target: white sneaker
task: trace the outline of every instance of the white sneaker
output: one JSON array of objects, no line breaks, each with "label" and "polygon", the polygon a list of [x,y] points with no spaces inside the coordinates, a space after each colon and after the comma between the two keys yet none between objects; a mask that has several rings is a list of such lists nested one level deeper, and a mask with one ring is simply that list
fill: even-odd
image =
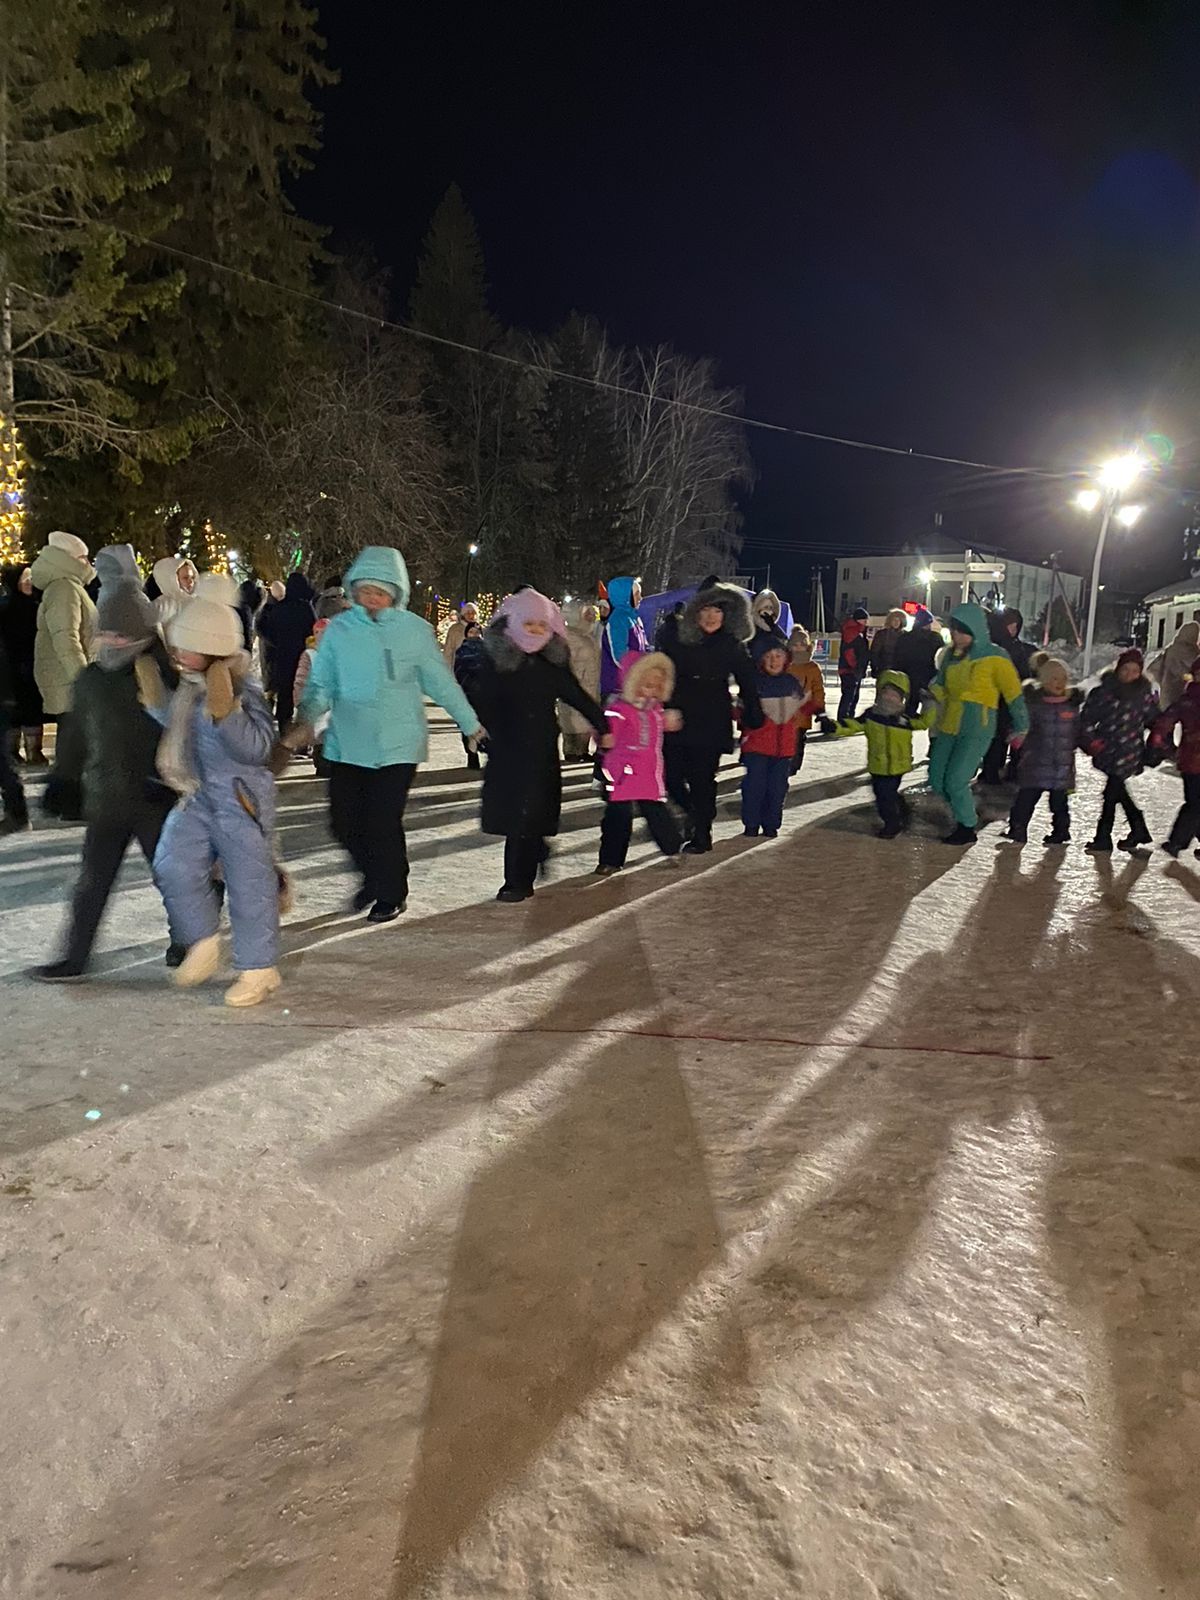
[{"label": "white sneaker", "polygon": [[180,987],[194,987],[207,981],[217,972],[220,955],[220,945],[219,936],[213,935],[198,941],[189,948],[181,964],[171,974],[171,980]]},{"label": "white sneaker", "polygon": [[282,980],[278,968],[254,969],[241,972],[224,995],[225,1004],[232,1007],[249,1007],[261,1003],[281,985]]}]

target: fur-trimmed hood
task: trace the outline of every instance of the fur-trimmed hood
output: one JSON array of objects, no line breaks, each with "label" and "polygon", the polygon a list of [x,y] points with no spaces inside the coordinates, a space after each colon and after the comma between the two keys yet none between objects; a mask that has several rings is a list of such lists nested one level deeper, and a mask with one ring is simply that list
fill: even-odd
[{"label": "fur-trimmed hood", "polygon": [[747,644],[754,636],[756,630],[750,604],[744,592],[732,584],[718,582],[701,588],[687,604],[679,622],[679,636],[682,643],[689,644],[700,643],[707,637],[699,627],[698,614],[703,609],[714,606],[721,610],[723,617],[722,629],[712,637],[719,637],[722,632],[741,644]]},{"label": "fur-trimmed hood", "polygon": [[512,672],[518,670],[524,662],[536,656],[542,656],[556,665],[569,665],[569,648],[566,640],[556,634],[549,635],[546,644],[532,655],[522,650],[508,637],[507,616],[497,615],[490,623],[483,636],[484,649],[496,670],[500,672]]},{"label": "fur-trimmed hood", "polygon": [[1072,706],[1081,706],[1086,698],[1084,690],[1078,686],[1069,686],[1067,694],[1064,700],[1058,702],[1057,697],[1051,697],[1047,688],[1034,678],[1024,682],[1023,689],[1025,697],[1029,702],[1040,703],[1050,698],[1056,699],[1056,703]]},{"label": "fur-trimmed hood", "polygon": [[768,630],[779,625],[782,614],[782,604],[776,592],[769,588],[764,588],[755,595],[751,607],[756,627],[761,630]]},{"label": "fur-trimmed hood", "polygon": [[675,681],[675,666],[668,656],[661,652],[639,653],[630,650],[621,662],[621,699],[634,704],[641,698],[641,685],[648,673],[658,672],[664,675],[666,686],[663,700],[668,700],[673,692]]}]

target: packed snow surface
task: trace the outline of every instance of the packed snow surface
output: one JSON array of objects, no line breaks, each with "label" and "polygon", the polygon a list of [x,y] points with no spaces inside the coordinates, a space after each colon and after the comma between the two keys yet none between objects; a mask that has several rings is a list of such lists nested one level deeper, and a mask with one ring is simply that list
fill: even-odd
[{"label": "packed snow surface", "polygon": [[[0,1363],[0,1594],[27,1600],[404,1600],[404,1596],[726,1600],[1194,1600],[1200,1593],[1200,1098],[1197,1081],[1200,862],[1082,853],[1099,801],[1094,773],[1082,774],[1070,850],[1000,848],[993,826],[965,853],[939,844],[940,805],[919,789],[913,835],[877,842],[860,741],[813,743],[778,842],[741,840],[729,766],[715,854],[672,871],[638,830],[626,873],[593,881],[599,809],[586,768],[572,767],[551,879],[527,906],[496,906],[500,845],[483,837],[456,733],[441,723],[410,808],[413,885],[408,915],[381,929],[345,913],[353,883],[325,830],[323,788],[299,762],[282,785],[281,848],[297,880],[280,995],[246,1014],[224,1009],[219,985],[183,995],[165,982],[163,913],[145,867],[131,858],[103,931],[95,982],[63,989],[31,984],[22,969],[54,956],[80,830],[47,826],[0,844]],[[1179,779],[1167,768],[1136,781],[1160,839],[1178,803]]]}]

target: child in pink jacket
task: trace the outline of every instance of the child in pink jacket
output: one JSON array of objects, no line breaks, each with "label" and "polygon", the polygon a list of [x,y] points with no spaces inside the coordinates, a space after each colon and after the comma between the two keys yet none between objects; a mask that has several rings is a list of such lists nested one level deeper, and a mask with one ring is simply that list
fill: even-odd
[{"label": "child in pink jacket", "polygon": [[674,669],[669,657],[660,653],[641,654],[630,650],[620,662],[621,682],[620,697],[610,702],[605,711],[611,745],[602,756],[608,794],[601,832],[600,855],[595,876],[611,876],[624,866],[631,836],[635,807],[641,813],[658,848],[669,859],[678,858],[683,837],[665,803],[663,733],[680,729],[679,713],[663,709],[674,688]]}]

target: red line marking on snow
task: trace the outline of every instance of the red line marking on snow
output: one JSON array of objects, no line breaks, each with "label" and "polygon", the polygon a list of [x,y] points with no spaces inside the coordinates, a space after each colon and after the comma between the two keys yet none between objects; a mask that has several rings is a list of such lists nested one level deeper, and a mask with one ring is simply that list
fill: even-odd
[{"label": "red line marking on snow", "polygon": [[[1012,1061],[1048,1062],[1054,1059],[1052,1055],[927,1044],[878,1043],[862,1040],[828,1039],[816,1040],[793,1036],[707,1032],[680,1032],[663,1029],[607,1027],[600,1026],[582,1027],[535,1025],[515,1025],[511,1027],[440,1023],[403,1023],[410,1031],[450,1032],[466,1035],[503,1037],[521,1035],[639,1037],[677,1042],[715,1042],[735,1044],[799,1046],[810,1048],[859,1049],[885,1053],[896,1052],[966,1056]],[[358,1031],[378,1024],[358,1024],[347,1030],[335,1023],[301,1019],[276,1025],[305,1027],[337,1031]],[[273,1025],[265,1017],[255,1025]]]}]

